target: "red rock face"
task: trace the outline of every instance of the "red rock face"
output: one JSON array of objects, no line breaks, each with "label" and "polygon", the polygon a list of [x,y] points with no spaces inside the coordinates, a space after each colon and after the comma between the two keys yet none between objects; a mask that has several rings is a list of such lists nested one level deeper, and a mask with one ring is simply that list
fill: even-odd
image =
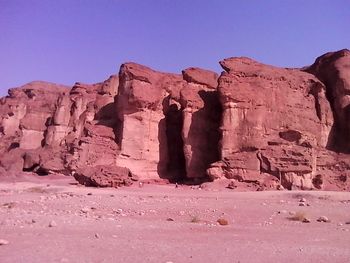
[{"label": "red rock face", "polygon": [[313,65],[305,69],[305,71],[312,73],[325,84],[327,92],[327,96],[333,109],[335,123],[332,130],[332,137],[328,144],[327,148],[348,153],[350,152],[350,128],[349,124],[350,112],[349,108],[350,102],[350,98],[349,94],[350,90],[350,75],[349,71],[350,67],[350,51],[345,49],[337,52],[331,52],[317,58]]},{"label": "red rock face", "polygon": [[7,173],[17,173],[22,171],[23,167],[25,152],[39,149],[43,146],[45,139],[45,133],[48,125],[55,111],[55,105],[58,97],[69,91],[68,87],[45,82],[36,81],[27,84],[21,87],[10,89],[8,92],[9,95],[1,99],[0,108],[1,129],[0,152],[0,163],[7,171]]},{"label": "red rock face", "polygon": [[198,183],[209,180],[225,179],[231,181],[230,185],[245,185],[251,189],[316,189],[349,190],[350,182],[348,172],[350,165],[348,154],[350,150],[349,141],[348,102],[350,51],[343,50],[321,56],[312,66],[301,69],[284,69],[262,64],[248,58],[229,58],[219,62],[225,71],[219,76],[213,72],[198,68],[190,68],[183,70],[181,75],[158,72],[144,66],[133,63],[122,64],[119,73],[103,82],[91,85],[76,83],[71,89],[43,82],[34,82],[19,88],[9,90],[9,96],[1,99],[0,110],[1,124],[0,161],[1,171],[8,173],[31,171],[39,174],[56,173],[73,174],[80,183],[88,185],[117,187],[130,184],[136,180],[156,180],[160,178],[175,182],[191,182]]},{"label": "red rock face", "polygon": [[[168,110],[178,111],[178,103],[176,102],[179,92],[183,85],[183,81],[180,75],[162,73],[154,71],[149,68],[133,63],[128,63],[121,66],[119,77],[120,82],[117,100],[117,107],[118,117],[121,123],[119,134],[121,139],[120,143],[121,149],[120,155],[117,159],[117,165],[129,167],[133,173],[145,179],[151,179],[173,177],[167,173],[169,160],[168,148],[167,125],[167,116],[172,113]],[[174,129],[177,129],[180,119],[174,116],[173,120]],[[170,171],[175,173],[178,171]]]},{"label": "red rock face", "polygon": [[44,139],[44,133],[47,123],[55,110],[55,104],[58,97],[63,93],[69,91],[67,87],[45,82],[32,82],[21,87],[8,90],[9,95],[2,99],[0,110],[2,117],[1,123],[3,134],[2,143],[7,138],[13,136],[19,140],[14,142],[19,143],[23,149],[35,149],[41,147],[42,142]]},{"label": "red rock face", "polygon": [[154,71],[146,67],[132,63],[122,65],[119,76],[120,82],[117,104],[119,118],[122,124],[121,133],[121,152],[117,160],[117,165],[129,167],[132,172],[146,179],[166,178],[172,180],[178,180],[186,178],[195,178],[202,179],[206,177],[206,170],[209,164],[220,159],[217,145],[219,140],[219,125],[221,114],[221,108],[216,89],[217,75],[210,71],[194,68],[184,70],[183,75],[167,74]]},{"label": "red rock face", "polygon": [[265,173],[275,175],[286,181],[285,185],[306,188],[312,188],[312,184],[306,181],[303,177],[312,179],[312,175],[316,170],[316,165],[313,160],[317,157],[312,148],[326,147],[333,122],[332,112],[326,98],[324,85],[312,75],[297,70],[277,68],[261,64],[248,58],[232,58],[219,62],[226,71],[220,76],[218,91],[223,108],[222,125],[221,157],[228,163],[228,169],[231,177],[239,178],[250,182],[250,174],[255,178],[257,174]]},{"label": "red rock face", "polygon": [[115,165],[115,160],[119,150],[113,129],[117,126],[115,115],[114,97],[117,93],[118,79],[115,75],[104,82],[92,85],[87,85],[78,83],[74,85],[72,89],[65,87],[43,82],[36,82],[28,84],[20,88],[10,90],[8,97],[2,99],[1,111],[2,119],[2,150],[4,154],[0,159],[2,165],[9,171],[16,173],[22,171],[32,171],[42,174],[54,172],[68,174],[81,167],[92,167],[96,165]]},{"label": "red rock face", "polygon": [[[325,95],[325,86],[313,76],[297,70],[281,69],[261,64],[246,58],[235,58],[222,61],[221,65],[227,70],[219,79],[219,92],[221,101],[224,106],[223,126],[234,130],[236,138],[228,137],[228,143],[224,137],[222,143],[229,146],[228,151],[236,151],[243,148],[249,148],[267,144],[267,142],[281,138],[279,132],[299,131],[301,136],[310,136],[306,139],[309,143],[323,147],[327,145],[330,130],[333,123],[332,113]],[[295,142],[302,138],[294,138]]]}]

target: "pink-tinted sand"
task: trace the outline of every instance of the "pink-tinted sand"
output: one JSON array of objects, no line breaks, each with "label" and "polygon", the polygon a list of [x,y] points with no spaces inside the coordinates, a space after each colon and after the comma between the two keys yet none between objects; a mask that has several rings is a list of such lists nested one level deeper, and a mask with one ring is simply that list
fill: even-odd
[{"label": "pink-tinted sand", "polygon": [[[196,187],[167,185],[147,185],[116,189],[106,188],[102,189],[81,187],[68,177],[26,177],[0,182],[0,239],[8,240],[9,244],[0,246],[0,262],[175,262],[343,262],[350,262],[350,223],[350,201],[350,192],[294,192],[290,191],[256,192],[238,192],[212,184],[209,188],[201,189]],[[312,221],[308,224],[289,220],[289,212],[302,212]],[[316,222],[320,216],[327,216],[331,222],[326,223]],[[230,223],[223,227],[216,222],[221,217]],[[299,206],[301,197],[306,199],[305,206]]]}]

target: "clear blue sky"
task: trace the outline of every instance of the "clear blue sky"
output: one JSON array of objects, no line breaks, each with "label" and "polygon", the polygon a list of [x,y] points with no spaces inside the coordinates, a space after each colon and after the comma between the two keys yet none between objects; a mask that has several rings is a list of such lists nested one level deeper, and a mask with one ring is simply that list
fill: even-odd
[{"label": "clear blue sky", "polygon": [[21,85],[32,80],[43,80],[70,85],[77,81],[91,83],[100,81],[117,72],[121,63],[128,61],[134,61],[162,71],[175,72],[190,66],[197,66],[221,72],[218,61],[226,57],[239,56],[248,56],[265,63],[280,66],[298,67],[312,63],[316,57],[326,52],[350,47],[350,0],[231,0],[84,0],[0,0],[0,95],[5,95],[8,88]]}]

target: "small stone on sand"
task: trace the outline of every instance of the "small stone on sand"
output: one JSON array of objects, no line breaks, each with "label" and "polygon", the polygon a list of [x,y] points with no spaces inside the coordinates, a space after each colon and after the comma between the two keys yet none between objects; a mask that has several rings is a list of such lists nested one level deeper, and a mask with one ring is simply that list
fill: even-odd
[{"label": "small stone on sand", "polygon": [[56,227],[57,225],[57,223],[53,220],[49,223],[49,227]]},{"label": "small stone on sand", "polygon": [[312,221],[310,219],[306,218],[305,218],[301,221],[304,223],[310,223]]},{"label": "small stone on sand", "polygon": [[4,245],[8,245],[9,243],[10,242],[4,239],[0,239],[0,246]]},{"label": "small stone on sand", "polygon": [[326,216],[322,216],[318,218],[317,221],[320,222],[330,222],[330,221]]},{"label": "small stone on sand", "polygon": [[222,226],[230,224],[227,222],[229,221],[223,218],[219,218],[217,221],[219,225],[223,225]]}]

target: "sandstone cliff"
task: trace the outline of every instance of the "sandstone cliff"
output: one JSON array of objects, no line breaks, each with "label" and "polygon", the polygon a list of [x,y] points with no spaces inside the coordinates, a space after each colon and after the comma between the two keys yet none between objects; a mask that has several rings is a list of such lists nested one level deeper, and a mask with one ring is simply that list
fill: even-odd
[{"label": "sandstone cliff", "polygon": [[133,63],[125,63],[120,68],[119,75],[114,75],[100,83],[90,85],[77,83],[71,88],[43,82],[33,82],[18,88],[9,90],[9,95],[1,99],[0,108],[1,137],[0,144],[0,164],[3,174],[11,175],[22,172],[35,172],[39,174],[58,173],[74,176],[82,184],[100,186],[112,186],[129,185],[136,180],[199,183],[216,180],[226,180],[232,184],[246,185],[253,189],[322,189],[349,190],[350,147],[349,140],[349,127],[350,53],[349,49],[325,54],[317,59],[313,65],[300,69],[285,69],[262,64],[251,59],[242,57],[224,59],[220,64],[224,70],[220,76],[213,72],[198,68],[188,68],[177,74],[158,72],[144,66]]}]

